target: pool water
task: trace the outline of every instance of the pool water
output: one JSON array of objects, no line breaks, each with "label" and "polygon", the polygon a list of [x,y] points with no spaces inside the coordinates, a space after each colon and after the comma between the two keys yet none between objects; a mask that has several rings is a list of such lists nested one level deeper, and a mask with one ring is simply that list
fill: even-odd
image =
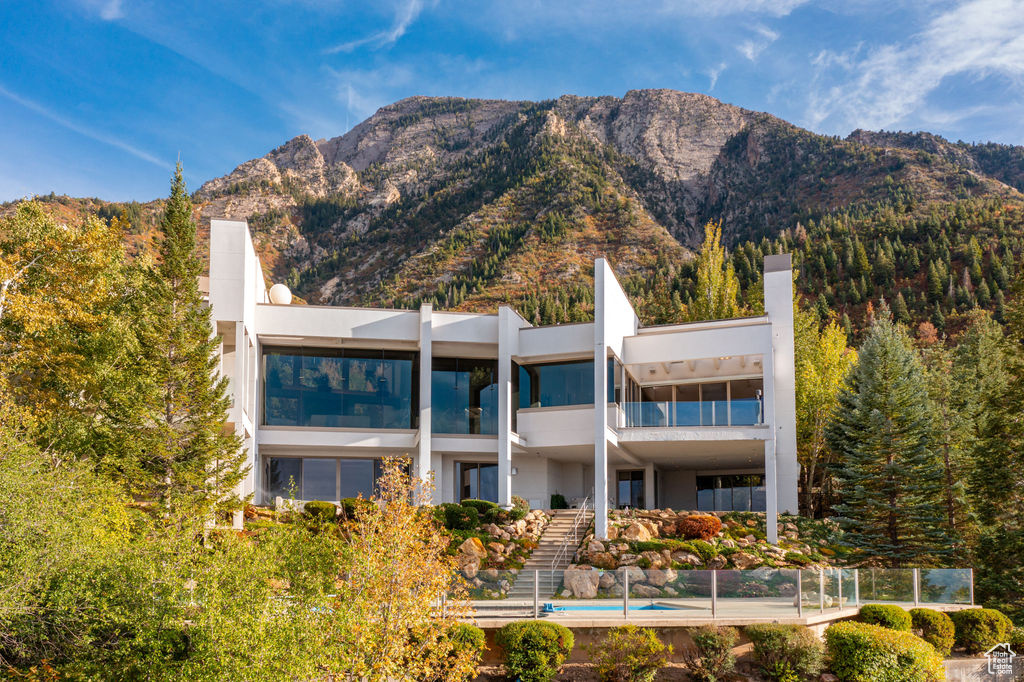
[{"label": "pool water", "polygon": [[[595,611],[606,612],[621,612],[623,609],[621,603],[614,605],[581,605],[555,606],[551,603],[545,603],[542,609],[544,613],[578,612],[591,612]],[[653,604],[638,606],[629,606],[629,611],[671,610],[675,610],[674,607]]]}]

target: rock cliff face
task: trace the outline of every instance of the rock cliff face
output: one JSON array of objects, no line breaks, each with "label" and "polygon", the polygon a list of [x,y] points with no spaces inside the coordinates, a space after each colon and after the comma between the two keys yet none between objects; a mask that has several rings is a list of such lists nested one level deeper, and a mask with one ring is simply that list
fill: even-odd
[{"label": "rock cliff face", "polygon": [[643,276],[657,262],[680,263],[698,246],[705,221],[718,220],[729,243],[775,235],[802,220],[912,195],[925,203],[992,194],[1015,196],[1024,184],[1024,155],[1018,147],[963,145],[925,134],[855,132],[846,140],[816,135],[772,116],[729,105],[704,95],[663,90],[638,90],[619,98],[566,96],[539,103],[415,96],[385,107],[340,137],[315,141],[304,134],[200,187],[203,216],[248,219],[272,279],[285,280],[301,295],[315,302],[414,305],[426,299],[459,309],[489,308],[501,301],[519,301],[537,291],[556,292],[565,307],[585,310],[590,258],[607,254],[622,277]]}]

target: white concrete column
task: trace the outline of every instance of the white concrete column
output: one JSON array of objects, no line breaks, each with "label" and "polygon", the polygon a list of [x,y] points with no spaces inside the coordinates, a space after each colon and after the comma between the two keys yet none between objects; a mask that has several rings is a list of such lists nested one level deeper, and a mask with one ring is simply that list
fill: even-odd
[{"label": "white concrete column", "polygon": [[517,406],[512,404],[512,356],[518,340],[518,318],[509,307],[501,306],[498,311],[498,497],[498,505],[507,509],[512,507],[512,415]]},{"label": "white concrete column", "polygon": [[594,388],[594,465],[595,479],[594,483],[595,537],[600,540],[608,539],[608,495],[607,408],[606,401],[608,377],[607,372],[607,350],[604,333],[606,312],[602,293],[604,288],[604,269],[595,266],[595,299]]},{"label": "white concrete column", "polygon": [[771,383],[773,398],[771,423],[774,441],[778,483],[777,494],[778,509],[784,513],[798,514],[798,494],[799,466],[796,449],[795,404],[795,362],[794,351],[793,292],[791,258],[789,254],[764,256],[764,294],[765,310],[771,323],[772,359],[770,372],[767,357],[765,361],[765,393],[767,397]]},{"label": "white concrete column", "polygon": [[[432,464],[431,450],[432,436],[431,421],[432,337],[432,304],[426,303],[421,305],[420,313],[419,366],[419,437],[415,468],[415,476],[426,482],[430,479]],[[431,502],[428,500],[420,500],[421,504]],[[434,481],[435,486],[441,481]]]},{"label": "white concrete column", "polygon": [[768,542],[774,545],[778,545],[778,482],[776,456],[776,445],[773,439],[769,439],[764,442],[764,454],[766,501],[766,533]]},{"label": "white concrete column", "polygon": [[647,463],[644,468],[644,480],[645,488],[644,493],[646,509],[656,509],[655,472],[655,468],[653,463]]}]

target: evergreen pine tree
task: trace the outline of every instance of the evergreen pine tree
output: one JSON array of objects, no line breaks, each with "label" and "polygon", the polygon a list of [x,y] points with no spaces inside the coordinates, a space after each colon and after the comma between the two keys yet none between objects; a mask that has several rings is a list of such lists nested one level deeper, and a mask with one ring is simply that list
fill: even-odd
[{"label": "evergreen pine tree", "polygon": [[146,312],[139,331],[143,357],[140,370],[152,378],[152,387],[143,398],[147,404],[149,420],[141,435],[144,454],[138,468],[137,492],[158,503],[162,509],[194,514],[237,510],[241,503],[234,492],[247,471],[239,437],[225,428],[230,399],[227,393],[228,378],[217,377],[219,338],[213,336],[210,311],[202,299],[198,281],[203,265],[197,250],[197,232],[191,200],[187,194],[179,162],[172,181],[171,194],[165,206],[158,239],[159,263],[150,269],[146,290]]},{"label": "evergreen pine tree", "polygon": [[903,324],[907,324],[911,321],[905,300],[901,292],[896,295],[893,304],[893,316],[895,321]]},{"label": "evergreen pine tree", "polygon": [[836,474],[844,501],[835,508],[848,532],[849,543],[866,558],[895,566],[946,556],[951,551],[942,502],[943,483],[941,462],[935,452],[934,422],[922,365],[904,331],[893,324],[884,308],[877,314],[842,393],[836,416],[828,431],[828,441],[838,458]]}]

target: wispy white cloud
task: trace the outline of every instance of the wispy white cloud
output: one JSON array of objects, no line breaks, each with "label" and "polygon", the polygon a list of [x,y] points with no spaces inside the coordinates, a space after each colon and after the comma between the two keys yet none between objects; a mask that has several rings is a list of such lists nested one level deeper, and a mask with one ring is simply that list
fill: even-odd
[{"label": "wispy white cloud", "polygon": [[770,45],[780,37],[779,33],[764,26],[759,26],[754,27],[754,35],[744,40],[737,46],[737,50],[746,58],[750,61],[756,61],[758,56]]},{"label": "wispy white cloud", "polygon": [[103,4],[100,10],[100,16],[105,20],[110,21],[122,18],[124,15],[122,0],[110,0]]},{"label": "wispy white cloud", "polygon": [[966,102],[960,107],[946,108],[936,115],[928,110],[928,99],[947,78],[961,76],[978,79],[994,76],[1008,78],[1017,83],[1024,83],[1024,0],[969,0],[936,16],[920,32],[901,43],[872,46],[862,43],[847,52],[822,51],[813,60],[815,72],[805,116],[808,126],[834,131],[855,127],[882,128],[929,120],[936,116],[948,122],[961,120],[977,112],[976,102]]},{"label": "wispy white cloud", "polygon": [[0,85],[0,95],[69,130],[93,140],[119,149],[137,158],[167,170],[172,169],[170,164],[158,158],[111,135],[83,126],[53,112],[42,105],[9,90]]},{"label": "wispy white cloud", "polygon": [[428,3],[423,0],[403,0],[396,9],[394,20],[389,28],[372,34],[363,38],[343,43],[325,50],[325,54],[347,53],[363,46],[369,46],[375,49],[388,47],[396,43],[406,32],[412,23],[417,19]]},{"label": "wispy white cloud", "polygon": [[727,68],[727,64],[725,62],[721,62],[708,70],[707,74],[709,78],[709,91],[714,89],[719,77],[723,71]]},{"label": "wispy white cloud", "polygon": [[810,0],[715,0],[708,2],[692,2],[670,3],[666,6],[674,13],[680,13],[710,16],[723,16],[739,14],[753,15],[754,14],[781,17],[789,14],[798,7],[807,4]]}]

